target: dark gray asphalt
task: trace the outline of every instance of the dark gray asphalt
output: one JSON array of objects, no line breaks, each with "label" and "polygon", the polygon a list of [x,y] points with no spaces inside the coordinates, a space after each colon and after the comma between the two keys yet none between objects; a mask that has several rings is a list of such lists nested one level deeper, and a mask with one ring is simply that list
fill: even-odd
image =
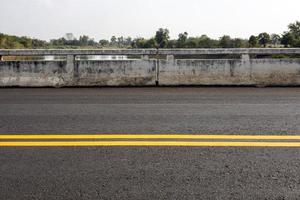
[{"label": "dark gray asphalt", "polygon": [[[300,199],[300,148],[247,148],[217,147],[213,148],[193,147],[125,147],[42,147],[0,147],[0,200],[17,199],[147,199]],[[0,89],[0,134],[53,133],[57,134],[124,133],[153,133],[242,134],[265,134],[300,135],[300,88],[95,88],[43,89]]]}]

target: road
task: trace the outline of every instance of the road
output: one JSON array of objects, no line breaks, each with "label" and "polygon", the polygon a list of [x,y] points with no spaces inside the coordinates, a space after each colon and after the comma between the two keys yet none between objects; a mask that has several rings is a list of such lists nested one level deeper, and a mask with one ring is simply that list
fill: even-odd
[{"label": "road", "polygon": [[[131,199],[300,199],[300,147],[272,147],[192,146],[76,146],[55,146],[51,147],[39,146],[33,147],[15,146],[9,147],[0,145],[0,199],[8,200],[13,199]],[[66,88],[62,89],[40,88],[0,88],[0,135],[94,135],[113,134],[190,135],[239,135],[300,136],[300,88],[219,88],[176,87],[172,88]],[[16,141],[8,138],[5,142]],[[46,143],[52,140],[39,140]]]}]

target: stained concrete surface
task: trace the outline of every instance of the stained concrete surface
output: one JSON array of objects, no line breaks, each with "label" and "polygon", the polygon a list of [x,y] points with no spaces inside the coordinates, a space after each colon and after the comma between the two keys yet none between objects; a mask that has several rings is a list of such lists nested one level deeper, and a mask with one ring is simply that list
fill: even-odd
[{"label": "stained concrete surface", "polygon": [[[0,147],[0,199],[199,199],[300,199],[300,148],[280,148],[184,147],[45,147],[34,148],[29,147]],[[170,133],[211,134],[267,134],[298,135],[300,131],[300,88],[210,88],[115,88],[23,89],[13,88],[0,90],[0,134],[48,134],[53,133],[58,134],[127,133],[157,133],[166,134]]]},{"label": "stained concrete surface", "polygon": [[[0,50],[0,55],[5,56],[13,55],[26,56],[35,56],[58,55],[67,57],[64,61],[39,61],[35,60],[21,61],[0,61],[0,87],[42,87],[107,86],[183,86],[187,85],[202,86],[286,86],[300,86],[300,60],[297,56],[300,49],[286,49],[284,48],[264,49],[170,49],[158,50],[150,49],[146,50],[140,49],[90,50]],[[134,57],[127,60],[79,60],[75,57],[82,55],[109,55],[113,56],[122,55],[134,55]],[[284,55],[288,58],[271,58],[275,55]],[[205,57],[205,55],[214,55],[215,57]],[[268,55],[270,57],[260,58]]]}]

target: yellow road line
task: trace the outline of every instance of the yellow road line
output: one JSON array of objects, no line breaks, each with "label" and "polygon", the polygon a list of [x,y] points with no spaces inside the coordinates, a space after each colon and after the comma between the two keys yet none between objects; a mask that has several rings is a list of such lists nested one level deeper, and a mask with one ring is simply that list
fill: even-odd
[{"label": "yellow road line", "polygon": [[0,135],[0,140],[7,139],[31,140],[54,139],[210,139],[214,140],[216,139],[237,140],[300,140],[300,135],[195,135],[173,134],[148,134],[150,135],[144,134],[101,134],[99,135]]},{"label": "yellow road line", "polygon": [[150,142],[144,141],[79,141],[75,142],[0,142],[0,147],[63,147],[72,146],[76,147],[80,146],[84,147],[85,146],[146,146],[161,146],[196,147],[300,147],[300,142],[188,142],[160,141]]}]

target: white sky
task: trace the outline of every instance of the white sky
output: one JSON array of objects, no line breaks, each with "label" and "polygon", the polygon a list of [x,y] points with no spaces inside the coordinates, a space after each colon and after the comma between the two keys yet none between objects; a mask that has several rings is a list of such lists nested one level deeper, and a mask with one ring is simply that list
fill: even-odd
[{"label": "white sky", "polygon": [[177,38],[177,35],[181,32],[187,31],[190,36],[198,36],[205,34],[213,38],[217,38],[225,34],[235,37],[247,38],[251,35],[266,31],[270,33],[281,33],[286,30],[288,24],[300,19],[300,0],[185,0],[0,0],[0,32],[9,34],[20,35],[24,35],[47,40],[64,36],[68,32],[72,33],[76,36],[86,34],[98,40],[104,38],[109,39],[112,35],[121,36],[130,36],[135,37],[139,36],[147,38],[154,35],[156,30],[161,27],[168,28],[172,38]]}]

